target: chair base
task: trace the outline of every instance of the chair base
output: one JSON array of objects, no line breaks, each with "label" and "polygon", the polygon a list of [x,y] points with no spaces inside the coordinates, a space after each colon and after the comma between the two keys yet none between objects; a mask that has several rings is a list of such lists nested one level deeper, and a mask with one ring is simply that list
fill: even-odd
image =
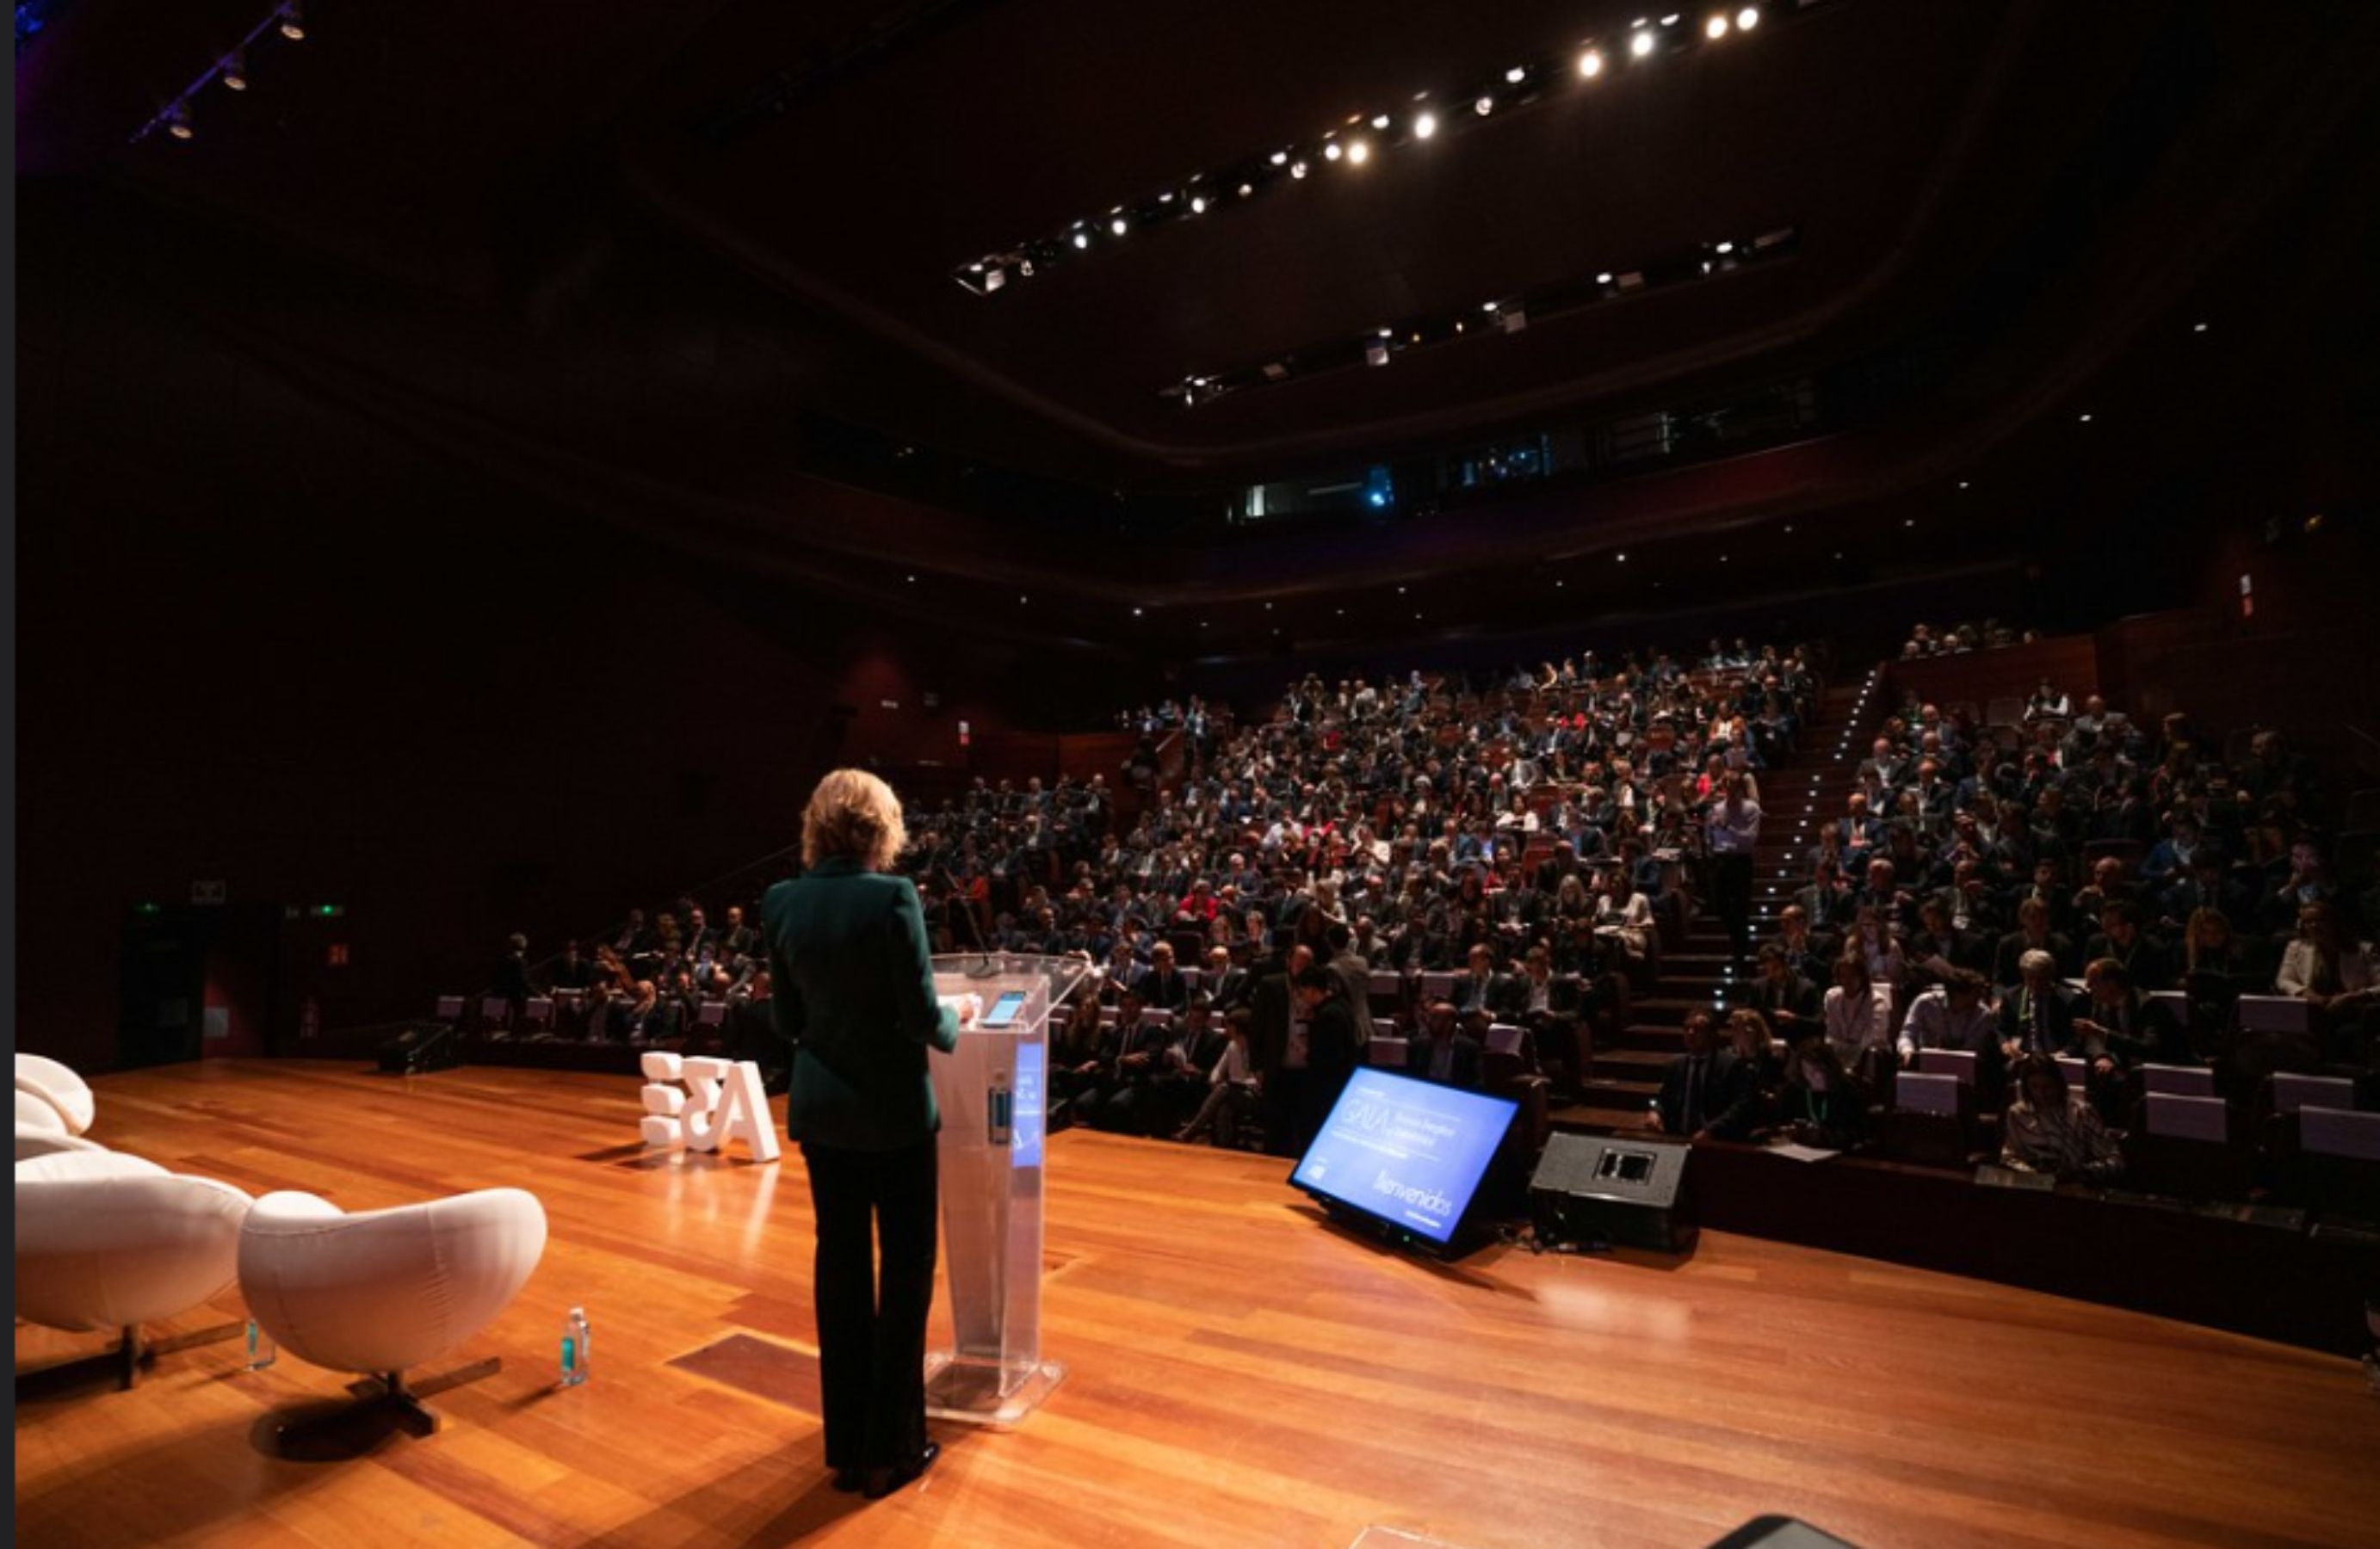
[{"label": "chair base", "polygon": [[370,1451],[393,1432],[402,1432],[418,1439],[430,1437],[441,1428],[441,1417],[422,1401],[450,1389],[484,1379],[502,1370],[502,1358],[491,1357],[411,1386],[400,1371],[368,1376],[348,1385],[353,1402],[291,1419],[274,1420],[263,1440],[272,1454],[293,1461],[343,1460]]},{"label": "chair base", "polygon": [[117,1345],[104,1351],[18,1374],[16,1390],[18,1399],[39,1398],[79,1388],[103,1376],[112,1377],[119,1392],[135,1388],[141,1374],[161,1356],[238,1337],[244,1333],[244,1324],[230,1323],[154,1339],[143,1338],[140,1325],[124,1326]]}]

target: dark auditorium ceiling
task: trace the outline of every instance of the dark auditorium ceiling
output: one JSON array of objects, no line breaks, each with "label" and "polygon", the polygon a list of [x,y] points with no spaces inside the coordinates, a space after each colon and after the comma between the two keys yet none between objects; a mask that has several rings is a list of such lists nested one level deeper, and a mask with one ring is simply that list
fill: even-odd
[{"label": "dark auditorium ceiling", "polygon": [[[750,554],[906,606],[917,570],[1097,594],[1068,628],[1097,637],[1137,606],[1227,606],[1343,586],[1571,559],[1832,510],[1846,541],[1891,533],[1960,475],[2022,440],[2203,305],[2221,275],[2273,279],[2255,223],[2303,208],[2315,180],[2370,176],[2369,149],[2342,160],[2345,126],[2370,123],[2380,6],[1849,0],[1765,6],[1756,30],[1544,86],[1541,100],[1157,230],[985,296],[953,283],[953,265],[1370,113],[1450,91],[1627,31],[1644,11],[1598,0],[1502,0],[1491,6],[1065,0],[687,0],[314,7],[305,42],[259,54],[249,91],[198,95],[189,143],[123,139],[269,6],[203,0],[162,14],[118,0],[77,0],[19,60],[19,175],[128,203],[159,224],[186,309],[297,379],[538,488],[610,502],[706,551]],[[1118,502],[1217,502],[1234,486],[1621,415],[1864,362],[1936,336],[1956,341],[1927,389],[1814,438],[1576,492],[1529,493],[1451,525],[1418,515],[1347,552],[1304,534],[1171,533],[1161,584],[1141,553],[900,493],[822,490],[792,427],[813,416]],[[1454,313],[1572,277],[1785,226],[1798,234],[1791,259],[1186,409],[1160,387],[1413,316]],[[2235,386],[2276,367],[2236,308],[2218,339]]]}]

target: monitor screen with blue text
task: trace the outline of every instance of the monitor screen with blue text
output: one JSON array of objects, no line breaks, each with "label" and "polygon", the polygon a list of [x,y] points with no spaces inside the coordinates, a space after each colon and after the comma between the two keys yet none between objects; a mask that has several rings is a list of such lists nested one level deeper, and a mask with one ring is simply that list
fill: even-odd
[{"label": "monitor screen with blue text", "polygon": [[1518,1108],[1516,1104],[1380,1071],[1362,1068],[1350,1077],[1331,1112],[1293,1174],[1293,1184],[1442,1246],[1449,1243]]}]

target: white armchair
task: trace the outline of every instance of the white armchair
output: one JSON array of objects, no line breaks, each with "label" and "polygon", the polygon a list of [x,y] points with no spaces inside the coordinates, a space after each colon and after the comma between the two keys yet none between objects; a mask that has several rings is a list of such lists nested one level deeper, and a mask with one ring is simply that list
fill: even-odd
[{"label": "white armchair", "polygon": [[121,1328],[122,1343],[116,1351],[121,1386],[133,1386],[140,1368],[159,1355],[231,1336],[239,1325],[224,1325],[161,1341],[144,1341],[140,1325],[188,1312],[227,1288],[236,1277],[239,1228],[252,1201],[243,1191],[212,1180],[177,1175],[142,1158],[82,1144],[16,1163],[14,1196],[17,1313],[30,1322],[67,1332]]},{"label": "white armchair", "polygon": [[[390,1406],[417,1435],[436,1430],[436,1418],[404,1384],[404,1373],[473,1337],[504,1311],[537,1266],[548,1234],[544,1210],[535,1195],[517,1189],[494,1189],[415,1204],[350,1215],[310,1194],[276,1192],[259,1200],[246,1220],[238,1246],[238,1275],[251,1314],[285,1351],[318,1366],[376,1376],[381,1389],[365,1402]],[[473,1378],[497,1369],[491,1361],[470,1370]]]},{"label": "white armchair", "polygon": [[37,1055],[18,1053],[14,1056],[16,1090],[19,1094],[18,1115],[21,1123],[27,1107],[21,1097],[30,1095],[47,1104],[59,1117],[67,1132],[79,1136],[91,1127],[96,1107],[91,1090],[79,1075],[60,1062]]}]

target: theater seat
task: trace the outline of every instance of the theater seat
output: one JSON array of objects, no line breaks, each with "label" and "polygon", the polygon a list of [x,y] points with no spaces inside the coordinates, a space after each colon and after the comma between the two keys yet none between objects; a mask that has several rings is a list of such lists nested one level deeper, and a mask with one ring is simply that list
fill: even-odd
[{"label": "theater seat", "polygon": [[252,1202],[245,1192],[216,1180],[176,1174],[142,1158],[88,1145],[18,1161],[15,1179],[17,1313],[30,1323],[72,1332],[121,1328],[124,1341],[115,1352],[123,1387],[133,1386],[140,1368],[158,1354],[237,1333],[237,1324],[158,1343],[143,1342],[140,1325],[188,1312],[226,1289],[236,1277],[239,1230]]},{"label": "theater seat", "polygon": [[[238,1243],[238,1276],[253,1316],[286,1352],[317,1366],[379,1376],[381,1388],[364,1403],[393,1408],[407,1429],[423,1435],[436,1429],[436,1419],[405,1386],[404,1373],[468,1339],[501,1314],[537,1266],[547,1238],[546,1216],[537,1197],[507,1187],[350,1216],[310,1193],[285,1192],[265,1195],[249,1215]],[[492,1361],[472,1371],[476,1377],[496,1369]]]},{"label": "theater seat", "polygon": [[[96,1113],[93,1094],[82,1078],[64,1064],[42,1056],[21,1053],[15,1054],[15,1087],[20,1095],[30,1094],[47,1103],[61,1118],[67,1133],[79,1135],[89,1129]],[[20,1122],[25,1105],[18,1103]]]}]

